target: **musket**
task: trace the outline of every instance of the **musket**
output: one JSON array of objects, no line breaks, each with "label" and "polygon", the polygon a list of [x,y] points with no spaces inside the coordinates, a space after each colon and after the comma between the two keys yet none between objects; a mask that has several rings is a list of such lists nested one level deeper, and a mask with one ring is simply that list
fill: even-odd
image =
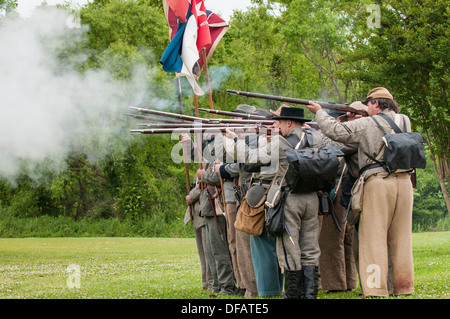
[{"label": "musket", "polygon": [[184,121],[171,119],[165,118],[155,117],[142,115],[126,113],[125,115],[131,117],[138,119],[146,120],[155,122],[159,122],[177,124],[182,124],[187,123]]},{"label": "musket", "polygon": [[255,127],[241,126],[239,127],[218,127],[200,128],[202,127],[194,128],[196,127],[190,128],[180,128],[170,129],[166,128],[158,129],[134,129],[130,130],[131,135],[140,134],[162,134],[183,133],[217,133],[222,132],[220,133],[226,132],[227,129],[231,131],[238,131],[242,130],[242,133],[261,133],[271,135],[273,130],[277,129],[269,129],[265,127]]},{"label": "musket", "polygon": [[[296,104],[309,105],[310,100],[300,99],[288,97],[271,95],[240,91],[232,90],[227,89],[227,93],[241,96],[257,98],[263,99],[272,100],[283,102]],[[351,112],[363,115],[368,115],[365,111],[355,109],[345,104],[337,104],[329,102],[320,102],[312,101],[320,105],[324,108],[335,110],[343,112]]]},{"label": "musket", "polygon": [[[239,123],[233,124],[218,124],[200,123],[198,124],[190,123],[170,124],[148,123],[141,123],[137,125],[139,126],[155,128],[170,128],[174,129],[181,128],[199,128],[203,127],[208,128],[213,127],[211,128],[218,127],[241,127],[244,125]],[[258,126],[254,124],[250,124],[252,125],[244,126],[248,128],[252,127],[256,127]]]},{"label": "musket", "polygon": [[161,111],[130,106],[128,107],[142,113],[147,113],[157,115],[170,117],[188,121],[197,121],[205,123],[209,123],[209,119],[202,118],[198,117],[185,115],[168,112]]},{"label": "musket", "polygon": [[246,119],[264,120],[267,118],[264,116],[251,114],[235,112],[230,111],[214,110],[209,109],[199,108],[199,112],[200,111],[208,113],[212,113],[216,114],[229,116],[238,117]]},{"label": "musket", "polygon": [[191,121],[209,124],[227,123],[230,124],[246,124],[267,125],[272,125],[274,120],[267,120],[245,119],[223,119],[219,118],[209,119],[193,116],[190,116],[173,113],[149,109],[130,106],[130,108],[142,113],[146,113],[163,116],[180,119],[186,121]]},{"label": "musket", "polygon": [[211,119],[207,122],[210,124],[227,124],[225,123],[232,124],[242,124],[242,125],[246,124],[265,125],[273,125],[274,121],[272,120],[265,120],[245,119],[231,119],[213,118],[215,119]]}]

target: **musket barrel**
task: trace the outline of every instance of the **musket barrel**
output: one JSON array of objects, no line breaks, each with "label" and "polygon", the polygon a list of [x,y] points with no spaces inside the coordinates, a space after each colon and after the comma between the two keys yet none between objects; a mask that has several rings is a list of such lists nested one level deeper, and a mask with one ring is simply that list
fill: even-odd
[{"label": "musket barrel", "polygon": [[[271,100],[296,104],[308,105],[310,100],[300,99],[288,97],[271,95],[240,91],[232,90],[227,89],[227,93],[230,94],[242,96]],[[343,112],[351,112],[366,115],[365,111],[361,111],[353,108],[348,105],[344,104],[338,104],[327,102],[321,102],[313,101],[320,105],[324,108],[335,110]]]},{"label": "musket barrel", "polygon": [[[179,128],[199,128],[206,127],[204,128],[217,127],[241,127],[244,125],[239,123],[233,124],[212,124],[206,123],[192,124],[188,123],[174,124],[170,124],[148,123],[141,123],[137,125],[140,126],[148,127],[161,128],[170,128],[174,129]],[[251,124],[244,126],[248,128],[254,127],[258,127],[254,124]]]},{"label": "musket barrel", "polygon": [[165,118],[155,117],[142,115],[134,114],[127,113],[126,116],[132,117],[138,119],[146,120],[155,122],[159,122],[177,124],[182,124],[187,123],[184,121],[171,119]]},{"label": "musket barrel", "polygon": [[246,124],[267,125],[272,125],[274,120],[252,119],[223,119],[219,118],[209,119],[199,117],[183,115],[174,113],[155,110],[149,109],[130,106],[130,108],[142,113],[146,113],[173,118],[181,119],[180,123],[187,123],[185,121],[201,123],[210,124],[226,123],[231,124]]},{"label": "musket barrel", "polygon": [[247,124],[266,125],[271,125],[275,122],[272,120],[264,120],[244,119],[224,119],[218,118],[220,119],[215,118],[214,119],[210,119],[208,123],[213,124],[218,123],[225,123],[234,124],[232,123],[239,124]]},{"label": "musket barrel", "polygon": [[251,114],[243,113],[228,111],[217,110],[211,109],[199,108],[198,110],[203,112],[229,116],[238,117],[246,119],[253,119],[260,120],[264,120],[267,118],[264,116]]},{"label": "musket barrel", "polygon": [[198,117],[190,116],[179,114],[168,112],[161,111],[130,106],[128,107],[139,112],[152,114],[157,115],[165,116],[169,117],[176,118],[183,120],[192,121],[198,121],[206,123],[210,120]]},{"label": "musket barrel", "polygon": [[[271,134],[272,129],[270,129],[259,127],[213,127],[209,128],[187,128],[165,129],[134,129],[130,130],[131,134],[161,134],[184,133],[196,133],[194,132],[203,133],[215,133],[224,132],[228,129],[234,131],[238,131],[242,130],[242,132],[247,133],[262,133]],[[273,129],[274,130],[278,129]]]},{"label": "musket barrel", "polygon": [[307,100],[300,99],[287,97],[279,96],[264,94],[250,92],[240,91],[233,90],[227,89],[227,93],[241,96],[257,98],[271,100],[276,100],[276,101],[292,103],[297,104],[305,104],[303,105],[309,104],[309,101]]}]

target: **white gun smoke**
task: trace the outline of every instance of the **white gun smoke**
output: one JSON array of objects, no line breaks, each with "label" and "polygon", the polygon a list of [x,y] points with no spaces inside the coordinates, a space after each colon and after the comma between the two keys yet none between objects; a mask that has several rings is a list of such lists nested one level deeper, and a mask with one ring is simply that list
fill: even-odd
[{"label": "white gun smoke", "polygon": [[[80,55],[70,55],[70,49],[82,41],[86,28],[73,28],[69,13],[62,9],[48,7],[39,9],[29,18],[3,18],[0,27],[0,175],[13,181],[25,166],[30,172],[41,163],[51,163],[52,169],[57,170],[64,169],[66,156],[71,152],[81,150],[94,159],[100,159],[114,149],[126,147],[127,142],[130,137],[128,123],[125,114],[129,110],[128,106],[149,102],[148,82],[157,71],[141,65],[136,67],[132,79],[125,81],[117,81],[105,70],[92,70],[82,73],[77,71],[75,67],[87,57]],[[151,99],[153,105],[164,102]],[[70,58],[60,59],[65,56]]]}]

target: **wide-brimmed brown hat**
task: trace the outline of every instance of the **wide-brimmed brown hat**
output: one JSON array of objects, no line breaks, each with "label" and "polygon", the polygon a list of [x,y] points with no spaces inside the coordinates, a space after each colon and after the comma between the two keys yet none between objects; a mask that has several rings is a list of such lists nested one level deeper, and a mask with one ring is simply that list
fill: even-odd
[{"label": "wide-brimmed brown hat", "polygon": [[363,102],[362,103],[366,105],[371,100],[379,98],[384,98],[393,100],[393,97],[390,92],[386,88],[382,87],[378,87],[373,89],[368,93],[366,100]]}]

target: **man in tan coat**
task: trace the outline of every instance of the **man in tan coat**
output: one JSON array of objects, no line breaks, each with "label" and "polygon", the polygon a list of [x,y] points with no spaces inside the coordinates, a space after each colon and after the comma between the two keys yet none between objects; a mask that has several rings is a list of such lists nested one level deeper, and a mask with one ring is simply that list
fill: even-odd
[{"label": "man in tan coat", "polygon": [[360,170],[360,180],[364,180],[362,209],[359,226],[359,259],[360,273],[364,296],[376,296],[385,297],[389,295],[387,286],[388,270],[388,248],[392,263],[392,276],[395,295],[414,293],[414,269],[412,251],[412,224],[413,190],[409,170],[398,170],[389,174],[382,165],[375,162],[383,162],[384,150],[383,134],[371,117],[376,117],[386,132],[394,132],[389,124],[377,114],[383,113],[396,122],[399,127],[403,129],[404,125],[410,130],[409,118],[404,115],[397,114],[399,110],[397,104],[388,90],[384,88],[376,88],[369,92],[365,103],[368,107],[369,117],[362,118],[351,122],[340,123],[326,113],[319,104],[312,102],[306,106],[311,112],[316,114],[316,121],[324,134],[337,141],[344,143],[358,143],[358,162]]}]

